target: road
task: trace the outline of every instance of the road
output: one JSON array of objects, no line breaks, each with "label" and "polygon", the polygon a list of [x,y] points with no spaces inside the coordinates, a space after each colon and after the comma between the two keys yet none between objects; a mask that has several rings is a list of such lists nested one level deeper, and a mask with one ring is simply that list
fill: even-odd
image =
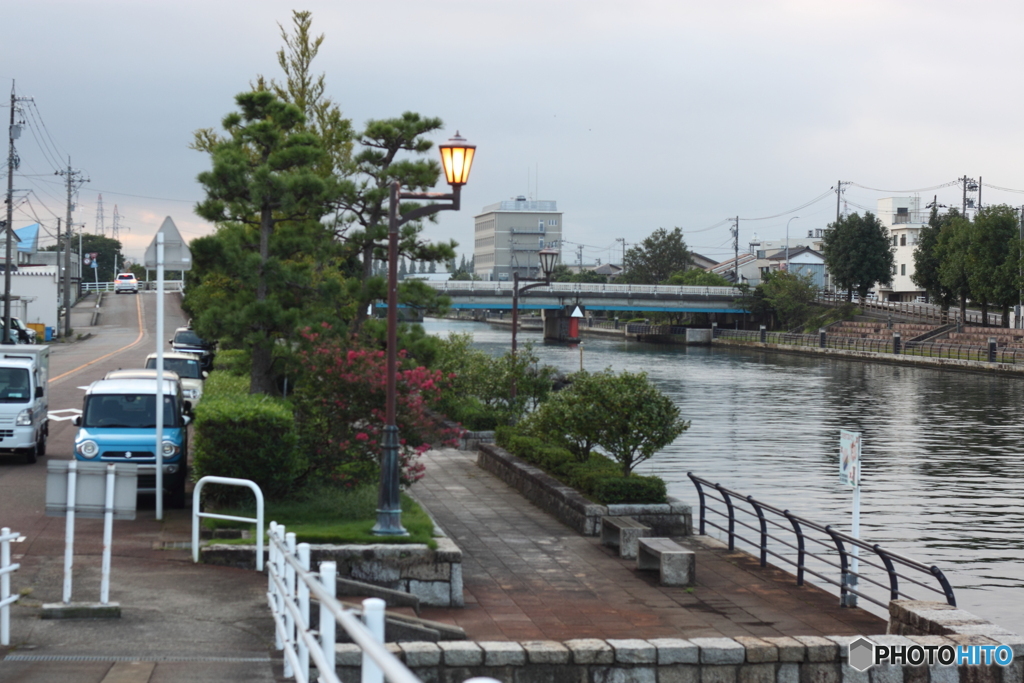
[{"label": "road", "polygon": [[[191,510],[165,510],[165,521],[156,521],[152,497],[140,498],[137,520],[114,522],[111,599],[122,606],[122,619],[68,621],[39,619],[40,605],[62,600],[64,536],[65,519],[44,516],[46,464],[49,459],[71,459],[76,428],[70,420],[51,421],[47,456],[30,466],[20,457],[0,456],[0,525],[22,533],[24,541],[14,546],[14,561],[23,565],[12,577],[12,589],[26,596],[12,609],[12,650],[0,649],[0,681],[26,683],[58,680],[64,683],[126,681],[275,681],[272,653],[272,622],[265,604],[266,579],[253,571],[192,564],[187,547]],[[146,356],[156,350],[156,293],[134,295],[105,295],[98,326],[89,327],[91,309],[76,310],[71,320],[76,334],[92,336],[70,344],[54,344],[51,348],[50,412],[81,408],[85,387],[112,369],[142,367]],[[92,602],[98,600],[102,533],[102,520],[79,520],[76,524],[73,602]],[[165,298],[165,340],[185,321],[178,293]]]}]

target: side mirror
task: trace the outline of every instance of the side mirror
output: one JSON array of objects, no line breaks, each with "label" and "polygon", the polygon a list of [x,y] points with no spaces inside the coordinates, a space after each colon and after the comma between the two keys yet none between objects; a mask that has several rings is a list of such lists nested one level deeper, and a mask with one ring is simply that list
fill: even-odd
[{"label": "side mirror", "polygon": [[204,380],[209,377],[209,372],[205,371],[203,371],[202,374]]},{"label": "side mirror", "polygon": [[183,425],[187,427],[190,423],[192,419],[191,415],[187,414],[186,414],[181,417],[183,418],[182,419]]},{"label": "side mirror", "polygon": [[44,388],[41,386],[37,386],[35,390],[35,398],[43,398],[44,396]]},{"label": "side mirror", "polygon": [[168,340],[168,344],[173,344],[173,338]]},{"label": "side mirror", "polygon": [[80,415],[76,415],[73,421],[74,426],[81,426],[82,424],[82,416]]}]

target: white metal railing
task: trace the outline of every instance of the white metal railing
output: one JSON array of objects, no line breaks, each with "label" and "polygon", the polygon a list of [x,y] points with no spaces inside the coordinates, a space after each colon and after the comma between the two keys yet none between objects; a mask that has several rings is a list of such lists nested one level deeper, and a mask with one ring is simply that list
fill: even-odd
[{"label": "white metal railing", "polygon": [[[671,285],[641,285],[631,284],[623,285],[600,283],[586,283],[554,282],[544,287],[537,288],[535,291],[558,293],[652,294],[674,296],[720,296],[737,297],[741,296],[740,290],[734,287],[675,286]],[[448,292],[489,292],[494,293],[507,292],[511,294],[514,285],[513,281],[484,281],[451,280],[440,282],[426,283],[438,290]]]},{"label": "white metal railing", "polygon": [[11,551],[10,544],[20,538],[20,534],[5,527],[0,530],[0,646],[10,646],[10,605],[19,600],[19,595],[11,596],[10,579],[10,574],[20,568],[20,563],[11,563]]},{"label": "white metal railing", "polygon": [[[212,476],[204,476],[196,484],[193,492],[192,539],[193,562],[199,562],[199,518],[219,519],[252,523],[256,525],[256,565],[257,571],[262,571],[264,564],[264,554],[263,550],[264,542],[264,500],[262,492],[257,484],[249,480],[235,478]],[[257,509],[257,514],[255,518],[248,518],[242,517],[200,512],[200,499],[202,488],[207,484],[217,484],[246,487],[251,489],[256,497]]]},{"label": "white metal railing", "polygon": [[[320,562],[318,573],[310,570],[310,546],[306,543],[297,544],[295,534],[286,531],[284,526],[271,521],[269,533],[268,601],[275,623],[275,646],[284,652],[284,676],[300,683],[310,683],[310,660],[317,666],[320,683],[341,683],[335,671],[336,624],[340,624],[362,651],[362,683],[423,683],[407,667],[384,646],[384,600],[372,598],[364,601],[362,615],[366,623],[360,621],[355,610],[346,610],[336,598],[336,562]],[[319,626],[315,631],[309,621],[311,597],[319,603]],[[498,683],[491,678],[474,678],[465,683]]]},{"label": "white metal railing", "polygon": [[[81,290],[84,292],[110,292],[114,291],[115,282],[81,282]],[[184,291],[184,282],[179,280],[165,280],[164,284],[166,292]],[[138,284],[140,290],[155,290],[157,283],[153,282],[140,281]]]}]

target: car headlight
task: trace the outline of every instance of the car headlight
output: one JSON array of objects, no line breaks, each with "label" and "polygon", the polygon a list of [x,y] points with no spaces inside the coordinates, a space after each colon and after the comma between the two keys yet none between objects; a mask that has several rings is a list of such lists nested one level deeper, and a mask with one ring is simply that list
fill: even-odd
[{"label": "car headlight", "polygon": [[18,415],[16,419],[16,426],[31,426],[33,418],[33,413],[32,409],[26,409],[21,411]]},{"label": "car headlight", "polygon": [[163,441],[162,446],[162,452],[164,457],[171,457],[177,455],[179,451],[179,447],[174,442],[168,441]]},{"label": "car headlight", "polygon": [[87,440],[82,442],[76,447],[79,454],[86,458],[94,458],[98,456],[99,452],[99,448],[95,441]]}]

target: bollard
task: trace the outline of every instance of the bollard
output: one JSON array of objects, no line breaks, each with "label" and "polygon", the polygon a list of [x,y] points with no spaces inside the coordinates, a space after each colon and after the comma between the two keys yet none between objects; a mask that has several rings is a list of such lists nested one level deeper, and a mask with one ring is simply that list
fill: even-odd
[{"label": "bollard", "polygon": [[901,354],[901,337],[900,333],[893,333],[893,353],[897,355]]},{"label": "bollard", "polygon": [[825,328],[819,328],[819,344],[820,348],[826,348],[826,332]]},{"label": "bollard", "polygon": [[[385,643],[385,601],[378,598],[368,598],[363,601],[363,620],[366,627],[379,643]],[[383,672],[372,658],[363,649],[362,660],[362,683],[384,683],[384,678]]]},{"label": "bollard", "polygon": [[760,342],[765,344],[766,340],[766,326],[761,324],[760,329]]},{"label": "bollard", "polygon": [[996,348],[997,340],[993,337],[988,338],[988,362],[992,363],[996,362]]}]

